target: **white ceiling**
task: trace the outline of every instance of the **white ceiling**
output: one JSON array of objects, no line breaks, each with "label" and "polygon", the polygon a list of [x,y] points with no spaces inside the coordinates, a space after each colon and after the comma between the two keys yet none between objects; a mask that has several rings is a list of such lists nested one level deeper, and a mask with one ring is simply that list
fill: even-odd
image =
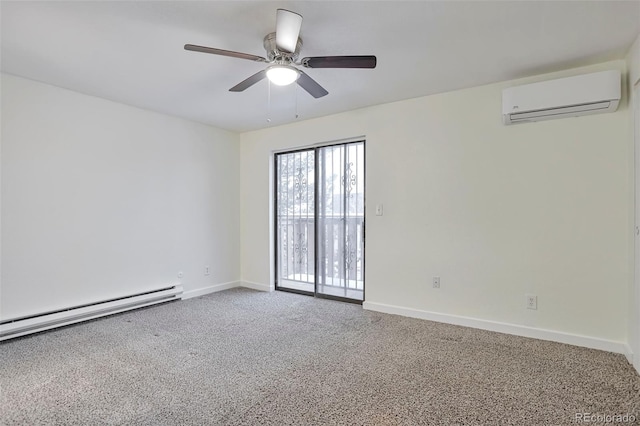
[{"label": "white ceiling", "polygon": [[[296,106],[301,120],[362,107],[558,70],[605,60],[622,58],[640,30],[640,1],[496,2],[308,1],[258,2],[254,1],[206,2],[161,1],[1,2],[1,71],[100,97],[233,130],[244,131],[295,121]],[[228,92],[229,88],[263,68],[265,64],[182,50],[185,42],[265,56],[261,39],[275,28],[275,12],[280,6],[304,15],[301,36],[304,42],[301,56],[376,54],[379,66],[374,70],[330,69],[305,70],[330,92],[325,98],[314,99],[295,85],[282,88],[272,87],[269,112],[268,84],[266,79],[241,93]]]}]

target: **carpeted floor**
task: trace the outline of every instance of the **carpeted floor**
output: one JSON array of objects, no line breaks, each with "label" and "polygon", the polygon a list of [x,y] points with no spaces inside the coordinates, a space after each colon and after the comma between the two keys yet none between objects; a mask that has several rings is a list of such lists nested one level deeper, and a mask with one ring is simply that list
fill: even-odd
[{"label": "carpeted floor", "polygon": [[110,424],[133,425],[350,425],[551,425],[576,424],[576,413],[640,416],[640,378],[623,356],[594,350],[366,311],[359,306],[278,292],[266,293],[243,289],[235,289],[185,301],[139,310],[6,342],[0,345],[0,425],[89,425]]}]

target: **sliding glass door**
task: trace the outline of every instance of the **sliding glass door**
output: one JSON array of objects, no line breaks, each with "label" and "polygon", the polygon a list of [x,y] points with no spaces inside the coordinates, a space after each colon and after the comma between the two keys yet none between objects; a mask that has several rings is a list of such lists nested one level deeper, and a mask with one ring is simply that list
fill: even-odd
[{"label": "sliding glass door", "polygon": [[276,284],[277,288],[309,293],[313,293],[315,286],[315,150],[305,150],[276,155],[276,221],[277,237],[276,256],[277,270]]},{"label": "sliding glass door", "polygon": [[316,291],[322,294],[363,301],[364,281],[363,257],[364,253],[364,142],[321,148],[318,152],[318,213],[317,220],[318,242],[318,275]]},{"label": "sliding glass door", "polygon": [[323,297],[358,302],[364,301],[364,207],[365,203],[364,166],[364,141],[276,154],[275,160],[276,264],[276,289],[290,291]]}]

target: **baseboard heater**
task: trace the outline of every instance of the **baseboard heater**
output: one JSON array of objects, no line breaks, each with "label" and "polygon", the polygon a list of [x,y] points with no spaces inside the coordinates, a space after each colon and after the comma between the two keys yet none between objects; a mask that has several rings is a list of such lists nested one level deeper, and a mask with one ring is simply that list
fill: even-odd
[{"label": "baseboard heater", "polygon": [[0,321],[0,341],[46,330],[130,310],[152,305],[181,299],[183,291],[182,285],[178,285],[107,300],[73,307],[30,316]]}]

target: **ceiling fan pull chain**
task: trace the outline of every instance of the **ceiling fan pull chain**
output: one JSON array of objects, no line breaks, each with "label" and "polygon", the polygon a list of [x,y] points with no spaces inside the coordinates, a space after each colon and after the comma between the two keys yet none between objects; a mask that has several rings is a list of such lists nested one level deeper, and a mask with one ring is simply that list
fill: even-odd
[{"label": "ceiling fan pull chain", "polygon": [[267,112],[267,122],[270,123],[271,121],[270,116],[270,112],[271,86],[271,82],[272,81],[268,80],[268,93]]},{"label": "ceiling fan pull chain", "polygon": [[295,118],[297,119],[299,118],[298,109],[298,86],[296,83],[295,88]]}]

